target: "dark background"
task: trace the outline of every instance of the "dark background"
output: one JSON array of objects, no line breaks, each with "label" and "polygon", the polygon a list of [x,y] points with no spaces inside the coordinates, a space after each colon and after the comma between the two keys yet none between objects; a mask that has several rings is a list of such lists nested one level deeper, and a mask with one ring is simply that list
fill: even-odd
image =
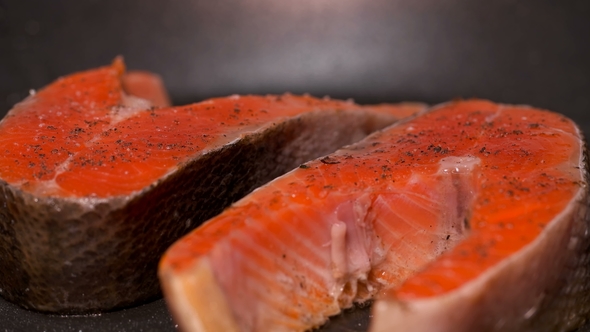
[{"label": "dark background", "polygon": [[238,93],[281,93],[287,91],[354,99],[360,102],[419,100],[436,103],[459,97],[480,97],[507,103],[524,103],[565,113],[579,122],[590,122],[590,1],[440,0],[308,0],[286,1],[264,0],[225,1],[193,0],[66,1],[62,0],[42,1],[0,0],[0,113],[27,95],[29,89],[38,89],[61,75],[107,64],[118,54],[124,56],[129,68],[151,70],[162,75],[176,104],[197,101],[208,97]]},{"label": "dark background", "polygon": [[[564,113],[578,122],[587,133],[590,129],[590,1],[500,0],[489,1],[465,0],[300,0],[292,1],[270,0],[217,1],[210,0],[46,1],[0,0],[0,116],[28,94],[29,89],[38,89],[60,76],[109,63],[116,55],[123,55],[130,69],[145,69],[161,74],[176,104],[183,104],[214,96],[251,93],[257,94],[291,92],[353,99],[363,103],[415,100],[437,103],[458,97],[480,97],[506,103],[528,104]],[[0,325],[9,331],[58,330],[125,330],[129,331],[173,329],[162,302],[149,307],[92,318],[46,317],[25,312],[0,301]]]}]

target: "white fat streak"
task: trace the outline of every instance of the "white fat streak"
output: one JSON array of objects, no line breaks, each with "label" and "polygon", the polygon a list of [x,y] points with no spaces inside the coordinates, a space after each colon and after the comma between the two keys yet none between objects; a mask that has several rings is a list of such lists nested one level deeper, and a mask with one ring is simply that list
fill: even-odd
[{"label": "white fat streak", "polygon": [[[126,119],[130,118],[152,107],[151,101],[134,96],[123,94],[122,95],[122,105],[119,105],[112,108],[110,114],[110,125],[104,130],[107,131]],[[65,160],[55,168],[55,174],[52,179],[38,182],[35,190],[35,194],[40,195],[49,195],[58,193],[61,188],[56,182],[56,178],[67,170],[71,162],[76,155],[77,154],[72,154]],[[95,142],[101,139],[102,132],[100,132],[85,143],[85,147],[90,147]],[[174,169],[169,171],[166,175],[167,175],[174,171],[175,167]]]},{"label": "white fat streak", "polygon": [[467,230],[465,228],[464,220],[469,214],[468,210],[475,195],[472,185],[473,174],[475,170],[479,165],[481,161],[479,158],[468,155],[463,156],[452,156],[440,159],[439,164],[438,175],[442,177],[439,185],[441,186],[444,204],[448,207],[443,217],[440,230],[452,236],[438,243],[436,250],[436,257],[446,251],[462,238]]},{"label": "white fat streak", "polygon": [[[452,316],[446,308],[456,309],[459,303],[468,302],[483,289],[505,271],[530,259],[538,249],[552,237],[561,232],[567,231],[567,224],[571,222],[567,217],[573,215],[574,209],[579,208],[578,202],[584,201],[585,189],[581,187],[570,201],[566,208],[561,211],[533,241],[524,247],[485,271],[478,277],[466,283],[457,289],[448,293],[439,296],[422,298],[401,302],[390,299],[386,299],[376,302],[373,308],[374,318],[370,332],[395,331],[431,331],[435,328],[441,331],[453,331],[458,329],[457,325]],[[532,306],[525,306],[517,309],[524,310],[522,318],[526,320],[533,318],[538,311],[544,297],[543,288],[539,288],[537,297],[532,302]],[[584,153],[580,153],[578,164],[581,170],[585,168],[584,159]],[[576,126],[576,131],[580,134],[579,130]],[[569,318],[576,319],[575,315]],[[502,326],[507,322],[502,321]]]},{"label": "white fat streak", "polygon": [[[334,282],[331,293],[333,297],[339,301],[342,307],[349,307],[357,297],[358,283],[367,281],[372,262],[380,261],[383,257],[374,257],[384,253],[382,249],[375,245],[371,225],[365,220],[371,201],[366,197],[346,201],[340,204],[334,212],[330,232],[331,238],[330,247],[332,266],[332,275]],[[366,284],[370,292],[373,290],[370,284]],[[345,287],[349,287],[346,292]]]},{"label": "white fat streak", "polygon": [[340,221],[333,224],[331,228],[331,251],[333,266],[333,277],[336,279],[340,279],[344,277],[347,273],[346,240],[346,233],[347,227],[345,223]]},{"label": "white fat streak", "polygon": [[499,117],[504,110],[506,106],[501,104],[502,105],[498,105],[496,112],[493,113],[485,118],[485,121],[489,123],[493,122],[497,117]]},{"label": "white fat streak", "polygon": [[[482,289],[504,271],[531,258],[536,250],[562,229],[567,229],[567,223],[572,222],[566,218],[574,214],[574,209],[579,208],[577,202],[583,202],[586,194],[586,186],[580,186],[578,192],[574,195],[569,203],[530,244],[485,271],[478,277],[472,280],[461,287],[449,293],[440,296],[414,300],[404,303],[384,300],[376,302],[373,312],[377,318],[372,325],[371,332],[413,329],[411,330],[430,331],[435,327],[441,330],[449,330],[458,328],[448,322],[444,322],[437,318],[432,320],[431,318],[443,314],[447,318],[448,311],[440,309],[446,307],[455,307],[455,303],[462,302]],[[545,294],[541,292],[534,301],[532,306],[524,307],[523,319],[527,320],[533,318],[537,312]],[[577,161],[571,163],[578,166],[580,170],[586,169],[583,150],[585,146],[581,143]],[[578,127],[574,126],[576,134],[566,133],[581,139],[583,135]],[[578,174],[583,181],[587,180],[583,174],[587,173],[581,170]],[[501,324],[496,324],[498,328],[504,325],[504,320]],[[584,237],[588,235],[588,229],[585,229]],[[584,215],[576,218],[584,219]],[[566,246],[572,246],[571,241]]]},{"label": "white fat streak", "polygon": [[114,125],[146,110],[151,108],[153,106],[151,102],[145,99],[140,98],[135,96],[123,94],[122,97],[122,104],[117,106],[113,107],[110,113],[111,120],[110,123],[110,127],[114,126]]},{"label": "white fat streak", "polygon": [[479,158],[471,156],[452,156],[450,157],[442,158],[439,162],[439,167],[438,174],[467,174],[471,173],[480,162]]}]

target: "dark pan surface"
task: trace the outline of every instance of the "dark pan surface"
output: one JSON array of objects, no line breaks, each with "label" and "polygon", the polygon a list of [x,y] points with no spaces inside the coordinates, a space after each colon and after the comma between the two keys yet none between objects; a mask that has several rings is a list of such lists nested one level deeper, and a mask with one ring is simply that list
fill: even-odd
[{"label": "dark pan surface", "polygon": [[[88,316],[66,317],[46,315],[28,311],[0,299],[0,327],[6,332],[77,332],[81,331],[102,332],[121,331],[119,332],[153,331],[170,332],[177,331],[177,326],[170,317],[163,299],[139,307],[103,314],[99,316]],[[315,332],[364,332],[368,330],[371,315],[369,306],[351,308],[333,319]],[[590,324],[577,330],[576,332],[590,332]]]},{"label": "dark pan surface", "polygon": [[[32,89],[38,89],[63,74],[107,64],[117,55],[123,55],[130,69],[146,69],[162,75],[176,104],[183,104],[214,96],[251,93],[257,94],[291,92],[353,99],[362,103],[416,100],[436,103],[459,97],[480,97],[506,103],[528,104],[564,113],[579,123],[586,133],[590,129],[590,1],[509,0],[487,1],[457,0],[442,1],[434,0],[405,1],[399,0],[309,0],[287,1],[261,0],[224,1],[188,0],[66,1],[0,0],[0,117]],[[174,331],[175,327],[162,300],[135,308],[89,317],[65,317],[45,315],[24,310],[0,299],[0,331],[129,331]],[[357,308],[331,321],[322,331],[366,331],[370,309]]]}]

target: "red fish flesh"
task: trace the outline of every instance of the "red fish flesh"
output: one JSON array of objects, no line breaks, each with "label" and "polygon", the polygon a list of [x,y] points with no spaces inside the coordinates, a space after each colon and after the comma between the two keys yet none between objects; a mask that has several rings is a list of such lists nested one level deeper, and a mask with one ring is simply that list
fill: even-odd
[{"label": "red fish flesh", "polygon": [[145,302],[161,295],[156,269],[160,256],[173,241],[260,185],[306,161],[358,140],[372,132],[423,109],[421,104],[362,106],[349,102],[286,94],[281,96],[234,96],[213,99],[181,107],[165,107],[169,102],[160,80],[154,75],[138,72],[124,76],[124,64],[119,58],[110,66],[71,75],[58,80],[16,105],[0,123],[0,271],[0,287],[3,297],[28,308],[49,312],[76,313],[103,311]]},{"label": "red fish flesh", "polygon": [[258,189],[176,242],[163,256],[158,273],[171,311],[183,331],[301,331],[315,327],[354,303],[374,298],[372,331],[566,331],[582,324],[590,311],[588,180],[587,155],[582,135],[574,123],[562,115],[525,106],[500,105],[479,99],[443,104],[418,117],[394,125],[327,156],[304,164]]}]

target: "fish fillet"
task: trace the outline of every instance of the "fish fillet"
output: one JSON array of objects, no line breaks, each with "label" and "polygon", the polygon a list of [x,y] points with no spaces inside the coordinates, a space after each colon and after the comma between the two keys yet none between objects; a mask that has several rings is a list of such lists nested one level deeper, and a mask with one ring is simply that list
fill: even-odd
[{"label": "fish fillet", "polygon": [[286,94],[281,96],[234,96],[213,99],[181,107],[162,107],[170,102],[158,77],[142,71],[125,75],[123,61],[118,59],[110,66],[71,75],[60,79],[16,105],[0,123],[0,271],[0,292],[3,297],[22,306],[42,311],[65,313],[81,313],[103,311],[133,305],[157,298],[161,294],[156,272],[158,260],[166,248],[175,240],[255,188],[306,161],[358,140],[372,132],[425,108],[420,104],[360,106],[349,102]]},{"label": "fish fillet", "polygon": [[183,331],[302,331],[322,325],[327,319],[358,302],[375,299],[370,331],[567,331],[581,325],[587,319],[590,306],[587,162],[586,149],[580,130],[565,116],[525,106],[503,105],[481,100],[447,102],[414,119],[403,121],[329,155],[310,162],[266,184],[179,240],[164,254],[159,267],[159,275],[170,310]]}]

